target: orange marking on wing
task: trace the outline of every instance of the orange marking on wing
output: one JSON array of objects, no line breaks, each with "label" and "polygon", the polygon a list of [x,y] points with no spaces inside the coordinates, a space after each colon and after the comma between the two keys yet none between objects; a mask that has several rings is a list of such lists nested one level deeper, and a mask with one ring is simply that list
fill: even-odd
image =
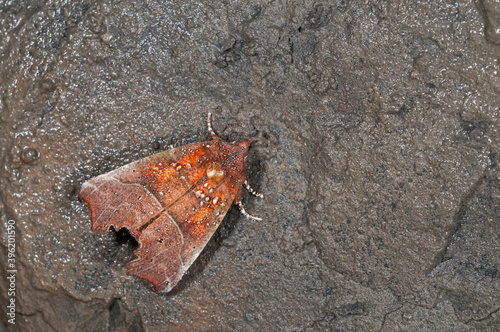
[{"label": "orange marking on wing", "polygon": [[[174,207],[167,212],[172,216],[172,218],[178,222],[183,234],[191,237],[191,233],[203,222],[207,219],[207,217],[212,209],[206,204],[201,205],[199,200],[195,198],[192,194],[188,194],[189,197],[185,197],[184,200],[174,205]],[[192,201],[194,203],[188,203]]]},{"label": "orange marking on wing", "polygon": [[157,187],[164,186],[172,177],[176,176],[177,172],[172,166],[169,166],[169,167],[151,172],[151,178],[152,176],[155,180],[155,186]]},{"label": "orange marking on wing", "polygon": [[199,148],[201,149],[196,150],[179,160],[178,163],[179,164],[185,168],[188,163],[191,167],[195,165],[199,160],[201,156],[205,154],[207,150],[203,147]]},{"label": "orange marking on wing", "polygon": [[196,239],[201,237],[204,235],[207,228],[207,223],[211,221],[212,217],[214,217],[209,214],[214,210],[210,207],[206,206],[199,209],[190,217],[190,221],[184,225],[180,226],[188,226],[182,229],[187,233],[189,239]]}]

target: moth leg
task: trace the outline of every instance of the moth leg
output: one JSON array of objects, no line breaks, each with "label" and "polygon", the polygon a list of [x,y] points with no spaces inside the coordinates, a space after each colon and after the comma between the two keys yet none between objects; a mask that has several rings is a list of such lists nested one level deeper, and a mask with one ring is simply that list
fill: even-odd
[{"label": "moth leg", "polygon": [[249,181],[245,180],[244,185],[247,190],[248,191],[255,196],[259,198],[263,198],[263,194],[257,192],[252,188],[251,187],[248,182]]},{"label": "moth leg", "polygon": [[212,139],[217,139],[221,140],[221,139],[213,130],[211,123],[211,113],[209,112],[207,116],[207,124],[208,130]]},{"label": "moth leg", "polygon": [[239,208],[241,213],[246,217],[250,219],[253,219],[258,221],[262,221],[262,218],[256,217],[251,215],[246,212],[241,201],[236,202]]},{"label": "moth leg", "polygon": [[240,186],[240,188],[238,191],[238,192],[235,197],[234,204],[238,206],[242,214],[249,219],[253,219],[259,221],[263,220],[261,218],[252,216],[246,212],[241,201],[241,193],[242,189]]}]

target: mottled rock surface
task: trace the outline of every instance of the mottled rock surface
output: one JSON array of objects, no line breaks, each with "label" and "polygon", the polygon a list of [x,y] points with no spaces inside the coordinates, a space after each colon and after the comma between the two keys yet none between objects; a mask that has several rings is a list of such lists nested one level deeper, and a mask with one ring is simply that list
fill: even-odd
[{"label": "mottled rock surface", "polygon": [[[0,2],[0,166],[1,270],[0,293],[2,326],[12,331],[378,331],[491,331],[500,325],[500,70],[499,3],[494,1],[352,1],[233,2],[99,1],[13,1]],[[215,132],[228,141],[257,136],[248,156],[248,181],[266,196],[263,201],[246,194],[243,199],[248,212],[265,219],[261,222],[246,219],[233,207],[218,232],[174,292],[158,295],[144,281],[126,275],[126,263],[134,258],[135,241],[125,232],[92,233],[88,208],[76,198],[80,185],[87,179],[167,148],[209,139],[204,118],[212,111]],[[9,324],[6,307],[10,302],[8,272],[8,224],[15,224],[15,325]]]}]

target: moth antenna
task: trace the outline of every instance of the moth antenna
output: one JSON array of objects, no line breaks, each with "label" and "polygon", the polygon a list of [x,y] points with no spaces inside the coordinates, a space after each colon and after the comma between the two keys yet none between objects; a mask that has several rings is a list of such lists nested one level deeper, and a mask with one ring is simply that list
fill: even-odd
[{"label": "moth antenna", "polygon": [[246,217],[250,219],[253,219],[258,221],[262,221],[262,218],[256,217],[251,215],[246,212],[241,201],[240,200],[237,204],[239,208],[241,213]]},{"label": "moth antenna", "polygon": [[251,187],[248,182],[249,181],[245,180],[244,185],[247,190],[248,191],[255,196],[259,198],[263,198],[264,197],[263,194],[257,192],[252,188]]},{"label": "moth antenna", "polygon": [[211,124],[211,113],[209,112],[207,116],[207,124],[208,130],[212,139],[221,139],[214,131]]}]

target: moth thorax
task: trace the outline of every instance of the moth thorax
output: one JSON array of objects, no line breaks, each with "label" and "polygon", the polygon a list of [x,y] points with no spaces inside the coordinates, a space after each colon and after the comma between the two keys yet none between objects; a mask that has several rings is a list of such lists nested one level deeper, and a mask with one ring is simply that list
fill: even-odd
[{"label": "moth thorax", "polygon": [[206,173],[208,178],[214,181],[218,181],[222,179],[225,175],[224,169],[222,167],[218,162],[211,162],[207,165],[206,169]]}]

